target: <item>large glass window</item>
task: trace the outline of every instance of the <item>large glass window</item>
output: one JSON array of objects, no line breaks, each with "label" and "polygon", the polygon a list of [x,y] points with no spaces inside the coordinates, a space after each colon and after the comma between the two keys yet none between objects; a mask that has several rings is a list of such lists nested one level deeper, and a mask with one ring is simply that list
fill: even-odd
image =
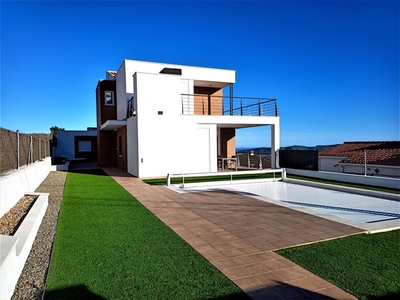
[{"label": "large glass window", "polygon": [[81,152],[90,152],[92,150],[91,147],[91,141],[86,141],[82,140],[84,141],[79,141],[78,144],[78,151]]},{"label": "large glass window", "polygon": [[112,106],[114,106],[114,92],[112,91],[105,91],[105,105]]}]

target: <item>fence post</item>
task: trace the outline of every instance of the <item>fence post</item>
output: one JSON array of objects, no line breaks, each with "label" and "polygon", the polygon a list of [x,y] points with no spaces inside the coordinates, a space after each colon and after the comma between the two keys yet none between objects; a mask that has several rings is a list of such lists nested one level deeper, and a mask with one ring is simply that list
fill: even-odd
[{"label": "fence post", "polygon": [[16,150],[17,154],[16,152],[17,156],[17,171],[20,167],[20,149],[19,134],[19,130],[16,130],[17,146],[17,152]]},{"label": "fence post", "polygon": [[230,83],[230,114],[232,117],[233,113],[233,85],[234,84]]},{"label": "fence post", "polygon": [[31,134],[30,138],[30,142],[29,153],[30,153],[29,156],[28,164],[31,163],[33,163],[34,156],[33,151],[33,137]]},{"label": "fence post", "polygon": [[38,138],[38,146],[39,150],[38,148],[39,152],[39,159],[40,161],[42,157],[41,156],[41,138]]}]

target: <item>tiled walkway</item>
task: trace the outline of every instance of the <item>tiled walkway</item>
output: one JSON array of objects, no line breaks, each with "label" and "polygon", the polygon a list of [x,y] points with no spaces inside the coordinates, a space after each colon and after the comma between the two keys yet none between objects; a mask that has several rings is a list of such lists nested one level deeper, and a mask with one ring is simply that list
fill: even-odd
[{"label": "tiled walkway", "polygon": [[104,170],[146,207],[244,291],[254,299],[356,299],[356,298],[272,251],[281,248],[359,233],[361,229],[338,223],[276,205],[226,191],[179,194],[162,186],[150,186],[124,172],[114,168],[105,168]]}]

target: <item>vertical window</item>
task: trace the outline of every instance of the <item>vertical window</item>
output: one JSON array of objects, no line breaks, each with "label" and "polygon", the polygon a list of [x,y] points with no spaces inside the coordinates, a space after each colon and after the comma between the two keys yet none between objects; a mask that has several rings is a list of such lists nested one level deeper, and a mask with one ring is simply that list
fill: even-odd
[{"label": "vertical window", "polygon": [[122,156],[122,135],[118,136],[118,155],[121,156]]},{"label": "vertical window", "polygon": [[105,105],[110,106],[114,106],[114,92],[112,91],[105,91]]}]

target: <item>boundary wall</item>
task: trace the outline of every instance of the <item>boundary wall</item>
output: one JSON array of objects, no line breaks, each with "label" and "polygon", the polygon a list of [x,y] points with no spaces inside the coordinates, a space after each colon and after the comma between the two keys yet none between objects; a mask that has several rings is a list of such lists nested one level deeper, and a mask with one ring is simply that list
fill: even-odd
[{"label": "boundary wall", "polygon": [[51,171],[56,171],[56,166],[51,166],[51,158],[49,157],[44,159],[23,167],[10,174],[0,177],[0,218],[11,209],[25,194],[34,192]]},{"label": "boundary wall", "polygon": [[6,213],[26,194],[35,195],[39,196],[26,216],[15,234],[11,236],[0,235],[0,300],[8,300],[12,297],[14,290],[22,271],[47,208],[48,204],[48,193],[33,193],[36,189],[43,181],[51,171],[56,171],[56,166],[51,166],[51,158],[48,157],[40,161],[37,161],[33,164],[22,167],[14,172],[5,176],[0,177],[0,218]]},{"label": "boundary wall", "polygon": [[329,180],[346,182],[350,183],[367,185],[387,188],[400,189],[400,179],[394,178],[383,177],[373,176],[369,176],[350,174],[332,172],[314,171],[303,170],[293,169],[286,169],[288,175],[289,174],[303,176],[322,179]]}]

